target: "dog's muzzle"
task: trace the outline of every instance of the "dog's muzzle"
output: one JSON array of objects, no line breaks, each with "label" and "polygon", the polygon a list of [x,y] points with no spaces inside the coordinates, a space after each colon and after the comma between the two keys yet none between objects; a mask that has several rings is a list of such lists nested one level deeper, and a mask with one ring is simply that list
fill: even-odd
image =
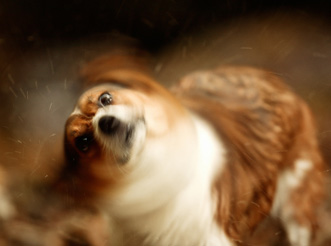
[{"label": "dog's muzzle", "polygon": [[100,118],[98,124],[99,127],[102,132],[107,135],[113,135],[119,128],[121,124],[120,120],[112,116],[104,116]]},{"label": "dog's muzzle", "polygon": [[112,136],[117,136],[117,139],[122,139],[123,141],[126,145],[130,145],[134,134],[135,126],[134,124],[125,123],[119,119],[113,116],[104,116],[100,118],[98,122],[98,126],[100,130],[104,135],[114,137]]}]

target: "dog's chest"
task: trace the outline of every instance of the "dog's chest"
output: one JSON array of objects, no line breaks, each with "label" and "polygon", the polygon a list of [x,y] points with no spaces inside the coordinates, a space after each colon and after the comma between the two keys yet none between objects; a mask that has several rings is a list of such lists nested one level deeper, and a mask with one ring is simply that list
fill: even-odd
[{"label": "dog's chest", "polygon": [[[214,245],[214,242],[225,242],[221,245],[227,245],[228,240],[215,218],[217,203],[217,195],[213,185],[215,179],[223,170],[225,162],[225,150],[218,136],[212,127],[204,121],[196,116],[191,115],[195,126],[196,142],[198,151],[190,153],[191,157],[188,162],[177,163],[183,165],[187,165],[187,170],[178,168],[178,172],[188,172],[191,174],[184,186],[177,185],[183,180],[176,180],[176,176],[165,186],[160,186],[156,194],[152,194],[144,196],[144,201],[138,201],[144,204],[144,212],[140,211],[135,214],[136,203],[128,200],[129,205],[125,208],[131,210],[132,216],[125,218],[118,218],[119,224],[122,225],[124,245],[132,245],[133,240],[135,242],[140,241],[139,245]],[[176,191],[160,206],[153,208],[153,203],[157,203],[158,197],[174,191]],[[161,180],[151,180],[154,186],[159,185]],[[152,187],[146,187],[145,194],[149,193]],[[171,165],[176,169],[176,163],[165,163]],[[178,177],[187,177],[184,173]]]}]

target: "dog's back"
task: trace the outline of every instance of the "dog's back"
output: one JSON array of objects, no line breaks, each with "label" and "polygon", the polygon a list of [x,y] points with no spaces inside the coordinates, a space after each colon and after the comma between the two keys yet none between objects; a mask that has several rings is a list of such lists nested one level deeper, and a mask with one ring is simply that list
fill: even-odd
[{"label": "dog's back", "polygon": [[249,232],[270,213],[274,216],[281,219],[289,236],[289,241],[294,245],[304,246],[309,244],[317,225],[317,218],[316,211],[323,198],[324,186],[323,170],[324,164],[318,146],[314,122],[311,112],[305,103],[297,96],[276,76],[271,73],[251,68],[241,67],[225,67],[210,71],[201,71],[195,72],[183,78],[173,90],[183,104],[209,121],[217,131],[226,146],[227,152],[227,165],[213,186],[219,195],[217,219],[230,237],[240,241],[245,233]]}]

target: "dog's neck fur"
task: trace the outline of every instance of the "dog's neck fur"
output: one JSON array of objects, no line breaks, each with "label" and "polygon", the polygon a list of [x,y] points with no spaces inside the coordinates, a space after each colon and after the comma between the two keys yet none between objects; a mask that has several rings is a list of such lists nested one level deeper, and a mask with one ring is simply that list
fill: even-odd
[{"label": "dog's neck fur", "polygon": [[[225,162],[225,150],[214,131],[206,122],[194,115],[190,114],[189,118],[176,124],[174,128],[160,139],[148,139],[144,149],[133,165],[136,165],[135,171],[128,176],[128,182],[124,182],[123,186],[109,199],[110,204],[105,205],[115,217],[115,219],[122,227],[125,233],[134,233],[145,245],[214,245],[209,240],[217,240],[213,243],[218,245],[230,245],[225,238],[221,236],[222,231],[214,221],[217,200],[217,196],[212,189],[212,184],[215,175],[219,174]],[[225,242],[220,244],[219,238],[224,238]],[[192,121],[188,125],[186,120]],[[137,240],[136,236],[133,240]]]}]

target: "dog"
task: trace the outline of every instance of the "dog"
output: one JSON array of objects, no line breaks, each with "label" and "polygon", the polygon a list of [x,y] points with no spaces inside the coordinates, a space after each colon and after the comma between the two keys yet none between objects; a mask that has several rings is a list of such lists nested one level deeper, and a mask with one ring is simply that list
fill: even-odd
[{"label": "dog", "polygon": [[151,76],[137,58],[131,59],[122,54],[102,56],[91,62],[82,70],[82,77],[89,87],[81,96],[73,112],[67,120],[65,128],[64,146],[67,162],[64,174],[71,184],[71,191],[76,200],[84,204],[93,204],[106,211],[113,225],[110,245],[139,245],[190,246],[200,245],[217,246],[230,246],[240,244],[245,236],[250,233],[268,216],[280,219],[287,233],[290,244],[294,246],[309,246],[318,228],[317,210],[324,198],[324,162],[318,146],[314,119],[306,103],[298,96],[277,76],[270,72],[253,68],[225,66],[211,70],[195,71],[185,76],[169,90],[163,87]]}]

